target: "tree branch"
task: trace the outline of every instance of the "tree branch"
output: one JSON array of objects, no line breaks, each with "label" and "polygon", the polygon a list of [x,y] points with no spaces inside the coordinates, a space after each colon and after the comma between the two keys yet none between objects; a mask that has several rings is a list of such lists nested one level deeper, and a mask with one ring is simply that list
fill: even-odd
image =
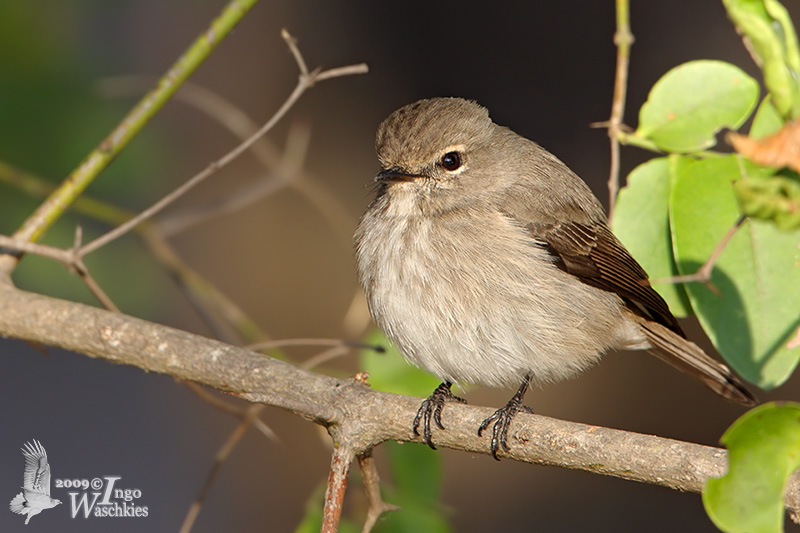
[{"label": "tree branch", "polygon": [[[117,313],[22,291],[9,284],[0,284],[0,300],[4,303],[0,317],[0,336],[39,342],[117,363],[130,365],[212,387],[247,400],[285,409],[327,427],[337,448],[342,447],[348,457],[355,457],[388,440],[422,442],[411,432],[411,423],[419,405],[420,399],[372,390],[358,379],[338,379],[311,372],[266,356],[172,328]],[[510,432],[511,451],[499,455],[519,461],[582,470],[698,493],[708,478],[724,475],[728,453],[722,449],[653,436],[563,421],[537,415],[519,413]],[[453,404],[447,406],[447,430],[435,432],[436,446],[488,455],[488,439],[477,437],[476,430],[481,421],[493,412],[490,408]],[[790,482],[786,500],[793,510],[800,499],[797,478]]]}]

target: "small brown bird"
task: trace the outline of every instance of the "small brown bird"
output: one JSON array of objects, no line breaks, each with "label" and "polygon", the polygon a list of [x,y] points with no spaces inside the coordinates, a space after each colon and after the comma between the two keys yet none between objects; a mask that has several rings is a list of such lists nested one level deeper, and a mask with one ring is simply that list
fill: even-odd
[{"label": "small brown bird", "polygon": [[425,441],[432,447],[431,418],[442,430],[441,411],[447,400],[465,401],[453,395],[450,388],[455,382],[496,387],[519,386],[517,393],[478,428],[479,435],[492,424],[491,452],[496,459],[500,447],[508,451],[507,434],[511,421],[520,410],[530,410],[521,403],[531,381],[550,382],[568,378],[594,364],[604,352],[616,349],[648,350],[730,400],[750,405],[756,400],[726,366],[709,357],[686,337],[663,299],[648,283],[646,273],[609,229],[603,207],[584,182],[560,161],[535,143],[492,121],[486,109],[471,101],[455,98],[419,100],[394,112],[379,127],[375,146],[382,169],[376,176],[377,196],[361,219],[354,241],[359,277],[375,321],[409,361],[442,379],[442,384],[422,404],[412,425],[416,435],[421,422]]}]

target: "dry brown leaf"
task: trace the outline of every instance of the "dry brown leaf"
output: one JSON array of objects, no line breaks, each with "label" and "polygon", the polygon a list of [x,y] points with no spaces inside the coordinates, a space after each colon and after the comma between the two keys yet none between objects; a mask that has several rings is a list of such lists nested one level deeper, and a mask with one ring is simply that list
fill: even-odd
[{"label": "dry brown leaf", "polygon": [[786,124],[783,128],[773,135],[759,139],[755,139],[732,132],[725,137],[736,151],[752,161],[760,165],[779,168],[788,167],[800,173],[800,121],[794,121]]},{"label": "dry brown leaf", "polygon": [[797,334],[788,342],[786,346],[788,349],[792,349],[800,347],[800,328],[797,329]]}]

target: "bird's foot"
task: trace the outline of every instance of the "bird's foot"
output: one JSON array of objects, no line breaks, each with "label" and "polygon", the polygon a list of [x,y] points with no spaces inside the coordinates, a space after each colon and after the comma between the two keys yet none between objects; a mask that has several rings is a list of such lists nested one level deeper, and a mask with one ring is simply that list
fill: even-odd
[{"label": "bird's foot", "polygon": [[440,429],[445,429],[441,421],[441,412],[446,401],[456,401],[460,403],[466,403],[466,400],[453,394],[450,388],[453,383],[446,382],[439,385],[429,397],[423,401],[413,421],[413,431],[415,435],[419,436],[419,431],[420,423],[422,423],[423,433],[423,438],[430,448],[436,449],[432,442],[431,418]]},{"label": "bird's foot", "polygon": [[522,412],[532,414],[533,410],[529,407],[522,404],[523,398],[529,384],[529,378],[526,377],[522,385],[515,395],[511,398],[505,406],[497,410],[489,417],[482,422],[478,430],[478,437],[482,436],[483,431],[493,424],[491,444],[491,451],[493,458],[499,461],[497,454],[501,446],[506,451],[511,451],[507,443],[507,436],[510,425],[517,413]]}]

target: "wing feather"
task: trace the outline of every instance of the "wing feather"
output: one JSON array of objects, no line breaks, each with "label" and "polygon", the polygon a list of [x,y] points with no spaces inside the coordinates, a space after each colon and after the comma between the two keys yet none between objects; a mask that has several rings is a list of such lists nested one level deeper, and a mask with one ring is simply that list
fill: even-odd
[{"label": "wing feather", "polygon": [[22,450],[25,461],[25,466],[23,478],[23,486],[26,491],[32,491],[50,495],[50,467],[48,461],[46,452],[42,445],[36,439],[31,443],[25,443],[24,448]]},{"label": "wing feather", "polygon": [[555,258],[562,269],[578,278],[582,282],[619,295],[634,313],[657,322],[685,338],[685,335],[663,299],[650,285],[647,274],[605,224],[599,222],[586,224],[573,222],[548,224],[528,223],[526,227],[537,242],[541,242]]}]

